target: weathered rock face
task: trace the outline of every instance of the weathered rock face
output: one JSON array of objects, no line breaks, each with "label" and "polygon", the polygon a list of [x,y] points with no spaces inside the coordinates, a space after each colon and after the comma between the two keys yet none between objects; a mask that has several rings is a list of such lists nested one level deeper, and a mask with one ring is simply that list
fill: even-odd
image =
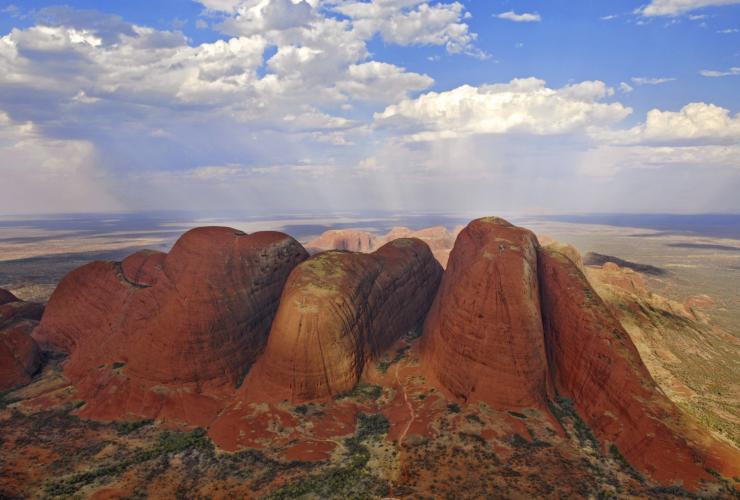
[{"label": "weathered rock face", "polygon": [[433,257],[427,245],[417,239],[400,239],[387,244],[372,254],[364,254],[333,251],[317,254],[294,269],[286,284],[264,354],[255,365],[243,387],[246,397],[264,400],[288,400],[294,403],[327,397],[354,388],[368,361],[376,358],[394,342],[422,320],[432,301],[443,270]]},{"label": "weathered rock face", "polygon": [[395,227],[384,236],[378,238],[378,246],[398,238],[417,238],[427,243],[435,257],[442,266],[446,267],[448,262],[449,254],[454,245],[456,236],[463,228],[457,228],[453,231],[449,231],[445,226],[435,226],[414,231],[405,227]]},{"label": "weathered rock face", "polygon": [[124,305],[138,289],[123,279],[119,265],[112,262],[95,261],[71,271],[61,281],[50,298],[43,320],[37,329],[33,332],[33,336],[44,350],[67,353],[72,353],[79,344],[84,344],[92,334],[96,339],[93,343],[109,342],[114,330],[114,318],[119,318]]},{"label": "weathered rock face", "polygon": [[583,259],[579,251],[572,245],[559,242],[547,236],[537,236],[541,246],[558,252],[564,255],[568,258],[577,266],[579,270],[584,271],[584,266]]},{"label": "weathered rock face", "polygon": [[35,341],[31,338],[30,333],[35,326],[37,322],[26,320],[22,320],[0,331],[0,392],[28,383],[41,366],[42,360],[40,351]]},{"label": "weathered rock face", "polygon": [[42,362],[41,354],[36,342],[31,338],[30,334],[43,312],[43,305],[25,302],[20,300],[8,290],[0,289],[0,392],[28,383],[41,366]]},{"label": "weathered rock face", "polygon": [[531,231],[516,227],[501,219],[485,218],[471,222],[458,236],[437,296],[428,316],[424,331],[423,357],[428,370],[446,388],[456,396],[468,401],[483,401],[497,407],[508,408],[544,406],[548,395],[547,363],[539,304],[539,293],[537,277],[537,240]]},{"label": "weathered rock face", "polygon": [[714,469],[727,477],[736,477],[740,471],[740,457],[735,450],[711,438],[698,424],[675,407],[657,386],[649,374],[629,336],[591,287],[584,276],[570,259],[552,250],[542,249],[539,256],[539,270],[545,335],[552,379],[558,392],[574,401],[579,413],[588,424],[605,447],[613,443],[635,468],[663,484],[681,483],[690,488],[695,488],[700,479],[711,479],[704,468]]},{"label": "weathered rock face", "polygon": [[150,286],[155,283],[158,275],[162,270],[167,253],[150,250],[142,250],[127,257],[122,261],[121,266],[122,273],[126,280],[134,284],[144,286]]},{"label": "weathered rock face", "polygon": [[23,320],[31,320],[38,321],[41,317],[45,307],[41,304],[22,301],[10,292],[0,288],[0,329],[7,327],[15,322]]},{"label": "weathered rock face", "polygon": [[[281,233],[263,232],[250,235],[228,228],[208,227],[191,230],[181,237],[167,255],[151,252],[134,254],[122,263],[95,262],[74,271],[64,278],[51,298],[41,326],[34,334],[46,347],[72,353],[64,371],[87,402],[83,414],[111,419],[129,413],[145,416],[155,416],[166,410],[169,415],[190,421],[198,419],[188,414],[199,410],[187,407],[202,395],[233,391],[263,348],[283,285],[293,267],[307,257],[305,250],[293,239]],[[218,405],[201,400],[198,405],[210,407],[208,413]]]}]

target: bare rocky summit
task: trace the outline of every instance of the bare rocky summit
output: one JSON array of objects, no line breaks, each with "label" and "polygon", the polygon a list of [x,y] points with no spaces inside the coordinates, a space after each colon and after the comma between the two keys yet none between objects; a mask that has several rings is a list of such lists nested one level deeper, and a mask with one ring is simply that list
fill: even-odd
[{"label": "bare rocky summit", "polygon": [[370,254],[336,251],[319,253],[296,267],[287,281],[264,354],[254,367],[245,386],[246,394],[263,394],[263,399],[288,401],[295,403],[329,397],[353,389],[357,384],[367,364],[377,359],[398,339],[422,322],[437,290],[442,271],[426,244],[417,239],[396,239]]}]

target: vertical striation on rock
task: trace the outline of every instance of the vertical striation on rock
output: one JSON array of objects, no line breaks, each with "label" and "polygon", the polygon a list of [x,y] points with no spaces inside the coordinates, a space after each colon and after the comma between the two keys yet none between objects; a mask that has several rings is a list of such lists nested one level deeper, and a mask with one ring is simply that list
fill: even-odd
[{"label": "vertical striation on rock", "polygon": [[328,397],[353,388],[357,383],[368,361],[377,357],[402,335],[422,321],[434,295],[443,271],[426,244],[416,239],[399,239],[385,245],[372,254],[366,254],[332,251],[317,254],[294,269],[286,284],[265,352],[249,375],[243,389],[247,397],[271,400],[288,400],[294,403]]},{"label": "vertical striation on rock", "polygon": [[138,252],[121,263],[94,262],[74,271],[64,278],[52,296],[40,327],[34,334],[48,348],[71,353],[64,372],[74,383],[87,403],[83,413],[110,419],[128,413],[147,416],[157,415],[164,407],[174,418],[189,419],[188,413],[199,410],[187,407],[198,395],[233,391],[263,348],[284,283],[293,267],[308,256],[303,247],[291,237],[278,232],[244,233],[223,226],[192,229],[179,239],[168,254]]},{"label": "vertical striation on rock", "polygon": [[423,341],[423,355],[427,369],[440,383],[457,397],[470,401],[483,401],[497,407],[512,408],[544,405],[548,395],[547,365],[539,304],[537,273],[537,240],[531,231],[514,226],[499,218],[490,217],[472,221],[459,235],[450,256],[447,269],[425,325]]},{"label": "vertical striation on rock", "polygon": [[705,468],[715,469],[727,477],[736,477],[740,471],[740,462],[736,451],[712,438],[694,421],[678,409],[662,392],[649,374],[629,336],[591,287],[583,274],[571,259],[551,249],[541,249],[539,259],[544,329],[552,379],[558,392],[573,400],[579,413],[592,429],[604,446],[614,445],[635,468],[663,484],[681,483],[694,489],[700,479],[711,479]]}]

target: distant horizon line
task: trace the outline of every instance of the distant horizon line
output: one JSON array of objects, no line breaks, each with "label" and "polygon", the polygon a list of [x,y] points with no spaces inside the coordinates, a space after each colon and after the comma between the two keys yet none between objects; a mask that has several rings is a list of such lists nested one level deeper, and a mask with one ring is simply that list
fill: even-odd
[{"label": "distant horizon line", "polygon": [[524,211],[471,209],[461,210],[429,210],[411,209],[407,210],[357,209],[340,210],[308,209],[288,209],[262,212],[239,209],[218,209],[198,210],[176,209],[145,209],[141,210],[48,212],[36,212],[0,214],[0,220],[16,220],[26,218],[65,218],[91,216],[110,217],[115,216],[150,215],[199,215],[203,217],[216,217],[226,215],[237,215],[251,217],[307,216],[374,215],[460,215],[484,214],[493,215],[506,214],[511,216],[524,217],[570,217],[593,216],[674,216],[678,217],[705,216],[740,216],[740,208],[736,211],[677,212],[665,211],[657,211],[653,212],[641,211],[568,211],[534,212]]}]

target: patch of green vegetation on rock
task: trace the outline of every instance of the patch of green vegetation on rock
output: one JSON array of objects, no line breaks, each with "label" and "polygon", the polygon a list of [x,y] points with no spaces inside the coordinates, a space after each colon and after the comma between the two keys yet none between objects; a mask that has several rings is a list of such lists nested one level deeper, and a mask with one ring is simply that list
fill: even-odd
[{"label": "patch of green vegetation on rock", "polygon": [[143,427],[153,424],[153,419],[144,419],[142,420],[131,421],[125,422],[116,422],[115,425],[117,431],[119,435],[127,435],[132,433]]},{"label": "patch of green vegetation on rock", "polygon": [[11,391],[7,391],[3,392],[0,392],[0,409],[3,409],[12,404],[20,401],[20,398],[15,398],[10,396]]},{"label": "patch of green vegetation on rock", "polygon": [[370,414],[358,413],[358,425],[356,435],[357,439],[362,440],[370,436],[386,434],[389,428],[389,423],[386,417],[380,413]]},{"label": "patch of green vegetation on rock", "polygon": [[407,358],[407,352],[411,346],[405,346],[398,349],[393,359],[389,360],[387,358],[380,361],[377,365],[377,369],[382,373],[386,373],[390,366],[394,365],[402,360]]},{"label": "patch of green vegetation on rock", "polygon": [[214,454],[214,446],[203,429],[198,428],[191,432],[187,433],[168,431],[162,432],[156,445],[152,448],[135,453],[131,458],[104,465],[85,472],[77,473],[57,481],[53,481],[46,484],[45,491],[50,496],[70,497],[86,486],[93,483],[99,479],[118,476],[131,467],[141,463],[148,462],[160,457],[192,450],[198,450],[207,454]]},{"label": "patch of green vegetation on rock", "polygon": [[377,400],[383,393],[383,388],[377,385],[362,383],[360,383],[351,390],[340,393],[335,396],[336,401],[348,398],[355,398],[365,400]]},{"label": "patch of green vegetation on rock", "polygon": [[405,334],[404,333],[403,339],[407,342],[411,342],[421,337],[423,330],[422,325],[417,325],[417,326]]},{"label": "patch of green vegetation on rock", "polygon": [[580,416],[577,412],[573,403],[570,399],[558,395],[555,402],[548,401],[548,406],[551,412],[556,418],[566,432],[565,419],[569,419],[581,444],[590,444],[596,450],[600,449],[599,443],[588,425]]},{"label": "patch of green vegetation on rock", "polygon": [[344,444],[346,449],[345,464],[333,467],[321,473],[305,477],[296,482],[283,486],[263,497],[269,500],[284,500],[297,498],[358,499],[371,499],[385,496],[388,492],[387,481],[371,474],[365,467],[370,459],[370,451],[363,442],[372,437],[384,435],[388,431],[389,425],[388,420],[381,414],[370,414],[358,413],[357,429],[354,436],[345,440]]},{"label": "patch of green vegetation on rock", "polygon": [[639,482],[644,483],[645,479],[634,469],[624,457],[619,450],[617,446],[613,443],[611,443],[608,448],[609,454],[614,460],[620,464],[624,471]]},{"label": "patch of green vegetation on rock", "polygon": [[412,239],[408,238],[399,238],[394,240],[390,243],[394,246],[399,247],[408,247],[413,245],[414,244]]}]

